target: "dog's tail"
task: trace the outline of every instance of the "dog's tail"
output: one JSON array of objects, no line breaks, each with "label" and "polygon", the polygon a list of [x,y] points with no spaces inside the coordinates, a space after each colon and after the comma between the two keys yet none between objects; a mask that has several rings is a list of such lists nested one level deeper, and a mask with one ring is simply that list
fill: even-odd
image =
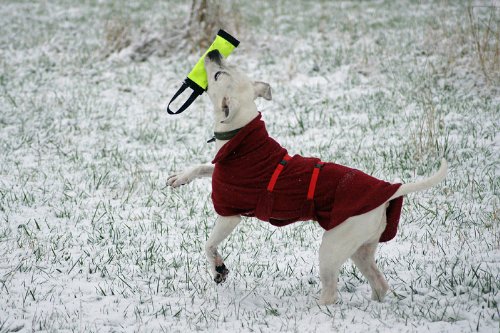
[{"label": "dog's tail", "polygon": [[403,184],[389,200],[389,201],[395,198],[414,192],[425,190],[439,183],[446,177],[448,169],[448,165],[447,161],[443,157],[439,170],[435,174],[421,181],[415,182],[413,183]]}]

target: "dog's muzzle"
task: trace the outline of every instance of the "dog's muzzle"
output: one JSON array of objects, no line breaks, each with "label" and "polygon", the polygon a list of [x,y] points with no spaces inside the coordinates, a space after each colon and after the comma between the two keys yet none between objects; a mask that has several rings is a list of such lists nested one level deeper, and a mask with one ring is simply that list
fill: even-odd
[{"label": "dog's muzzle", "polygon": [[218,65],[220,66],[222,63],[221,64],[222,57],[221,53],[216,49],[213,50],[207,53],[207,55],[206,55],[210,61],[214,62]]}]

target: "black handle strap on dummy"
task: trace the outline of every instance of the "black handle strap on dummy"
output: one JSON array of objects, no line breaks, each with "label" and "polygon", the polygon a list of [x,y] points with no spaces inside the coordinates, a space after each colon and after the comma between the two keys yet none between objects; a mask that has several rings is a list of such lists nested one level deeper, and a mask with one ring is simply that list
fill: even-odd
[{"label": "black handle strap on dummy", "polygon": [[[182,85],[179,89],[174,95],[170,101],[167,107],[167,112],[172,115],[180,114],[184,111],[195,101],[197,97],[201,95],[204,91],[202,88],[188,78],[186,78]],[[184,103],[177,111],[172,111],[170,108],[171,103],[188,88],[189,86],[193,91],[188,99]]]}]

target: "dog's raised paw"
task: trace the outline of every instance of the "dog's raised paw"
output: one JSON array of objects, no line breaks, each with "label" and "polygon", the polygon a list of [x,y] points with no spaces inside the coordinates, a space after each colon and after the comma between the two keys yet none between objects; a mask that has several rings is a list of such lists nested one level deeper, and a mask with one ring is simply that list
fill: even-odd
[{"label": "dog's raised paw", "polygon": [[187,172],[178,172],[168,176],[167,181],[167,185],[176,188],[189,183],[191,181],[190,174]]},{"label": "dog's raised paw", "polygon": [[225,281],[229,272],[229,271],[224,264],[220,266],[216,266],[216,268],[215,268],[217,273],[214,279],[214,281],[218,284],[219,284]]}]

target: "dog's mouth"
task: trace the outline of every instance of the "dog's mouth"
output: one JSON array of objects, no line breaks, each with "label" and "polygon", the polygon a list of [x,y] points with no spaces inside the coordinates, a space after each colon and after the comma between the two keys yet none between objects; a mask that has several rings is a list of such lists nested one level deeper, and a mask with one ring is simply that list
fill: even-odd
[{"label": "dog's mouth", "polygon": [[224,97],[222,100],[221,105],[222,111],[224,114],[226,119],[228,118],[229,114],[229,105],[227,97]]}]

